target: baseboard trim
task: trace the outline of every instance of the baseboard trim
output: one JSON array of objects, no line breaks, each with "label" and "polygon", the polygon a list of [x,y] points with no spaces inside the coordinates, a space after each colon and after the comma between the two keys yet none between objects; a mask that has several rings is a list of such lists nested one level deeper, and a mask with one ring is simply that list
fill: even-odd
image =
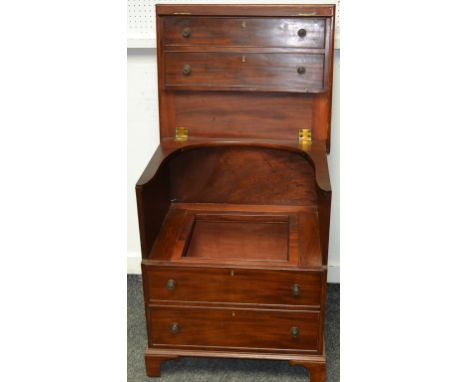
[{"label": "baseboard trim", "polygon": [[141,274],[141,260],[142,260],[141,256],[137,253],[133,253],[129,252],[127,256],[127,274]]},{"label": "baseboard trim", "polygon": [[338,264],[329,264],[328,267],[328,273],[327,282],[330,283],[340,283],[340,265]]}]

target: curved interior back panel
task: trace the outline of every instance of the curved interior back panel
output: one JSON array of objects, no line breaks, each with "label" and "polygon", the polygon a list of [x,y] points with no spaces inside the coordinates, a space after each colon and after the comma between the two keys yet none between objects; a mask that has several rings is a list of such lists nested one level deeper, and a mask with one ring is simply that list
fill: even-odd
[{"label": "curved interior back panel", "polygon": [[181,152],[170,159],[167,164],[170,178],[170,193],[172,201],[194,203],[217,203],[250,204],[310,205],[316,201],[315,175],[313,166],[299,154],[283,150],[257,147],[211,147],[194,149]]}]

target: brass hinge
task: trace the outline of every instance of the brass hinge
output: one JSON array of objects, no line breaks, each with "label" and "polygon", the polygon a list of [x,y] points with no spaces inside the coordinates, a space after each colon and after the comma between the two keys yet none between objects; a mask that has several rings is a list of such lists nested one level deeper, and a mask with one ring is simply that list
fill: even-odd
[{"label": "brass hinge", "polygon": [[180,127],[176,127],[175,140],[178,141],[187,141],[188,139],[188,128]]},{"label": "brass hinge", "polygon": [[310,143],[312,142],[312,138],[311,129],[300,129],[298,134],[298,138],[300,143]]}]

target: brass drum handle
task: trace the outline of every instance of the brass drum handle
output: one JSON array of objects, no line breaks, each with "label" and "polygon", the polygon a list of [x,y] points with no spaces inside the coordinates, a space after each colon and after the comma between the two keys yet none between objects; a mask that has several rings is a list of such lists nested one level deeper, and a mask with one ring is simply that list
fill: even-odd
[{"label": "brass drum handle", "polygon": [[171,290],[175,290],[176,288],[176,283],[174,279],[169,279],[166,284],[167,289]]},{"label": "brass drum handle", "polygon": [[298,327],[295,327],[295,326],[290,329],[290,333],[292,337],[296,338],[298,337],[300,332]]},{"label": "brass drum handle", "polygon": [[186,63],[183,67],[183,71],[182,71],[185,76],[186,76],[190,75],[191,71],[191,66],[187,64]]},{"label": "brass drum handle", "polygon": [[191,28],[187,27],[183,29],[182,34],[183,37],[186,38],[190,37],[191,33]]},{"label": "brass drum handle", "polygon": [[292,288],[292,292],[294,296],[299,296],[301,293],[301,289],[299,285],[300,284],[293,284]]}]

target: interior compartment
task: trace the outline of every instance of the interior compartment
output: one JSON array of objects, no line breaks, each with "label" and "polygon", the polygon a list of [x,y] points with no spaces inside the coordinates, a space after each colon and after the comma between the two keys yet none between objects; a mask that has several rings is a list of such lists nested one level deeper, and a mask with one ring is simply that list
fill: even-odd
[{"label": "interior compartment", "polygon": [[[317,192],[314,167],[302,156],[296,152],[265,147],[239,146],[193,148],[177,152],[164,162],[158,174],[158,189],[152,191],[166,200],[167,206],[160,227],[149,254],[150,259],[184,263],[240,264],[247,262],[252,266],[284,267],[317,266],[321,264],[318,219]],[[164,204],[154,205],[160,216]]]},{"label": "interior compartment", "polygon": [[193,221],[191,234],[183,256],[205,259],[220,259],[268,261],[288,261],[289,245],[289,221],[287,216],[267,216],[258,218],[254,216],[204,215],[196,215]]}]

